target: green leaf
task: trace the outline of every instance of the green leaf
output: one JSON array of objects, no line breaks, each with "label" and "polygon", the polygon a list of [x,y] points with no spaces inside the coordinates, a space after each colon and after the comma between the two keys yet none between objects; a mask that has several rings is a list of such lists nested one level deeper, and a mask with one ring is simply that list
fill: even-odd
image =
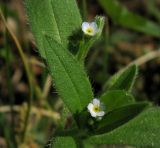
[{"label": "green leaf", "polygon": [[80,28],[81,24],[81,19],[77,5],[75,0],[40,0],[42,1],[36,0],[25,0],[25,4],[27,12],[31,26],[31,28],[35,37],[41,56],[45,58],[45,52],[43,46],[43,37],[42,33],[45,32],[55,40],[60,43],[66,48],[68,45],[68,39],[73,33],[75,31]]},{"label": "green leaf", "polygon": [[135,80],[136,76],[138,72],[137,67],[136,65],[132,65],[128,67],[123,71],[121,71],[117,73],[110,78],[105,85],[105,88],[103,89],[116,90],[124,90],[129,91],[131,90]]},{"label": "green leaf", "polygon": [[112,91],[108,91],[101,96],[100,98],[102,103],[104,103],[106,107],[106,113],[122,106],[129,104],[136,102],[135,101],[132,95],[125,91],[119,90],[114,90]]},{"label": "green leaf", "polygon": [[71,137],[58,137],[54,138],[51,142],[51,148],[77,148],[76,144],[73,138]]},{"label": "green leaf", "polygon": [[119,24],[125,27],[127,27],[134,30],[142,32],[147,34],[152,35],[156,37],[160,37],[160,29],[159,25],[142,17],[142,16],[137,15],[131,12],[121,5],[119,4],[117,0],[99,0],[99,2],[100,4],[107,13],[112,19],[115,23]]},{"label": "green leaf", "polygon": [[83,144],[83,148],[95,148],[92,144],[85,142]]},{"label": "green leaf", "polygon": [[57,90],[62,99],[66,105],[72,113],[76,113],[82,111],[93,98],[93,96],[91,86],[89,81],[85,73],[77,60],[66,50],[57,42],[53,39],[45,36],[44,39],[44,46],[46,51],[46,55],[49,68],[51,74]]},{"label": "green leaf", "polygon": [[160,125],[159,127],[160,119],[160,108],[158,107],[153,107],[155,108],[150,108],[140,114],[135,118],[126,124],[108,133],[100,135],[93,136],[88,139],[88,142],[95,144],[108,144],[127,145],[131,145],[140,148],[159,148],[160,144]]},{"label": "green leaf", "polygon": [[112,130],[127,122],[132,119],[144,110],[149,104],[145,102],[146,103],[136,103],[121,107],[114,110],[108,113],[104,116],[96,129],[96,133],[104,133]]}]

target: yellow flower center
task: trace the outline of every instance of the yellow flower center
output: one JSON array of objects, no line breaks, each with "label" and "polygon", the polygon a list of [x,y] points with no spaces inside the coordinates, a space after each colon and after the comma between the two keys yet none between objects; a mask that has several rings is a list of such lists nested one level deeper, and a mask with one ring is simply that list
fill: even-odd
[{"label": "yellow flower center", "polygon": [[86,32],[91,33],[93,32],[93,29],[91,28],[87,28]]},{"label": "yellow flower center", "polygon": [[95,105],[93,109],[94,111],[95,112],[100,112],[100,107],[96,105],[96,107]]}]

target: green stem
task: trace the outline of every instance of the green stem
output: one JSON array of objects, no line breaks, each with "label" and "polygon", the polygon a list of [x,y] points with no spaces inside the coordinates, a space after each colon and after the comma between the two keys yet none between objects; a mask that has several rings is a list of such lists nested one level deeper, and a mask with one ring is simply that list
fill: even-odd
[{"label": "green stem", "polygon": [[95,41],[96,39],[97,41],[97,37],[95,40],[95,38],[91,38],[89,41],[85,41],[84,38],[81,44],[80,43],[80,48],[77,54],[77,58],[83,65],[84,60],[86,57],[89,51],[91,46],[92,46]]},{"label": "green stem", "polygon": [[99,50],[94,50],[94,51],[91,55],[86,66],[88,71],[90,71],[97,56],[99,52]]}]

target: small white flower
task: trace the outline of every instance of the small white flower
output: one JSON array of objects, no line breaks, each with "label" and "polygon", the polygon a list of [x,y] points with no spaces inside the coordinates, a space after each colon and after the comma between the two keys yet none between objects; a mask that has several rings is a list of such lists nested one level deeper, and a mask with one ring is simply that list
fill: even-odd
[{"label": "small white flower", "polygon": [[104,110],[103,112],[104,108],[104,107],[102,103],[100,103],[100,100],[99,100],[95,98],[96,99],[92,99],[94,100],[90,103],[89,103],[87,107],[91,115],[91,116],[97,118],[95,117],[102,118],[105,114]]},{"label": "small white flower", "polygon": [[90,22],[92,23],[87,22],[83,22],[82,25],[82,30],[86,35],[93,36],[96,34],[97,34],[97,33],[99,30],[97,25],[96,22]]}]

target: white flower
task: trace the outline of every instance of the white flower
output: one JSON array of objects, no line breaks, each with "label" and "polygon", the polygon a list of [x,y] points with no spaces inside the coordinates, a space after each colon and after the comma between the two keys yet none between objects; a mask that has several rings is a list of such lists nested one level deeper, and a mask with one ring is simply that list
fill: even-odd
[{"label": "white flower", "polygon": [[87,107],[91,115],[91,116],[97,118],[95,117],[102,118],[105,114],[104,110],[103,112],[104,108],[104,107],[102,103],[100,103],[100,100],[99,100],[95,98],[94,98],[92,102],[90,103],[89,103]]},{"label": "white flower", "polygon": [[93,36],[96,34],[97,34],[97,33],[99,30],[97,25],[96,22],[90,22],[92,23],[87,22],[83,22],[82,25],[82,30],[86,35]]}]

